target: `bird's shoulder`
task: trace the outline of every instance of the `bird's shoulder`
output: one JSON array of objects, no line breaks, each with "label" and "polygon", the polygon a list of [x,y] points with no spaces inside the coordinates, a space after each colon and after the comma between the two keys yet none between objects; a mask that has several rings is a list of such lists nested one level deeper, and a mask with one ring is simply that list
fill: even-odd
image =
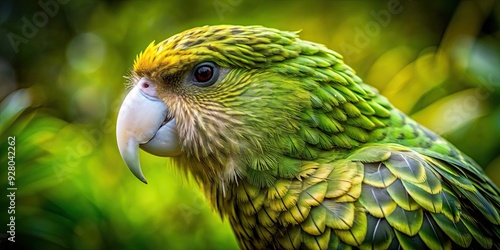
[{"label": "bird's shoulder", "polygon": [[395,247],[412,248],[419,245],[423,248],[448,248],[452,246],[491,248],[500,238],[500,217],[498,213],[500,208],[499,190],[471,163],[428,150],[387,143],[376,143],[366,145],[353,151],[344,158],[332,161],[324,160],[304,162],[295,178],[279,178],[270,188],[256,188],[246,183],[239,184],[236,206],[236,213],[231,220],[237,236],[250,247],[263,248],[276,245],[288,249],[300,248],[302,246],[313,249],[337,248],[347,246],[378,248],[391,248]]}]

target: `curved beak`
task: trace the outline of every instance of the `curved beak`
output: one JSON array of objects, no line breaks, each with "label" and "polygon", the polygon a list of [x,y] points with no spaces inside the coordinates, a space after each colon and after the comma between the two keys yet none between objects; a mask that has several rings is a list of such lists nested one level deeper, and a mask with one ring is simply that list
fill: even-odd
[{"label": "curved beak", "polygon": [[123,102],[118,115],[116,131],[118,148],[123,159],[133,174],[142,182],[147,183],[141,169],[138,148],[140,147],[147,152],[159,156],[169,157],[178,155],[182,152],[176,127],[175,118],[170,118],[167,106],[158,97],[155,84],[147,78],[142,78],[127,95]]}]

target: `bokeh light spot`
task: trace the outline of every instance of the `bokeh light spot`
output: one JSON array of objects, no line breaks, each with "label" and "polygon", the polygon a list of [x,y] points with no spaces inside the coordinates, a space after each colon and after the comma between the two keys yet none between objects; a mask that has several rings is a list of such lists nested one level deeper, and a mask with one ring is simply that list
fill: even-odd
[{"label": "bokeh light spot", "polygon": [[79,71],[83,73],[91,73],[97,70],[102,64],[106,56],[106,47],[104,41],[97,35],[93,33],[84,33],[79,35],[72,39],[67,48],[66,55],[68,60],[70,64],[74,69]]}]

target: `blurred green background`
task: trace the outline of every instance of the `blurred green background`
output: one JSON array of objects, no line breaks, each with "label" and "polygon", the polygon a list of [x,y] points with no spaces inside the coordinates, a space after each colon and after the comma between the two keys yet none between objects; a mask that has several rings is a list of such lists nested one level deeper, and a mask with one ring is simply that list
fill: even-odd
[{"label": "blurred green background", "polygon": [[302,30],[301,38],[324,44],[344,55],[346,60],[365,81],[375,86],[399,108],[421,123],[441,134],[477,161],[498,186],[500,179],[500,5],[497,1],[416,1],[404,0],[370,1],[268,1],[234,0],[116,1],[42,0],[38,1],[2,1],[0,9],[0,181],[2,193],[7,193],[8,137],[15,136],[16,140],[16,229],[15,246],[7,242],[8,200],[2,194],[0,212],[0,237],[2,250],[8,247],[43,249],[231,249],[238,248],[229,226],[213,213],[193,181],[186,180],[164,159],[141,153],[142,166],[150,185],[145,185],[134,178],[122,161],[117,150],[114,127],[118,109],[125,93],[125,79],[136,55],[153,40],[159,41],[188,28],[210,24],[258,24],[286,30]]}]

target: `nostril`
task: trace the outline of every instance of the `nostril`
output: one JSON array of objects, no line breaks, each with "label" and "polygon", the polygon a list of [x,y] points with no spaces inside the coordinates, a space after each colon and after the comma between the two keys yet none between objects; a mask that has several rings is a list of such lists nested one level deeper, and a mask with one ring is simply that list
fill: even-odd
[{"label": "nostril", "polygon": [[157,97],[156,86],[151,80],[144,78],[142,78],[138,84],[138,86],[141,90],[142,93],[148,96],[153,97]]}]

